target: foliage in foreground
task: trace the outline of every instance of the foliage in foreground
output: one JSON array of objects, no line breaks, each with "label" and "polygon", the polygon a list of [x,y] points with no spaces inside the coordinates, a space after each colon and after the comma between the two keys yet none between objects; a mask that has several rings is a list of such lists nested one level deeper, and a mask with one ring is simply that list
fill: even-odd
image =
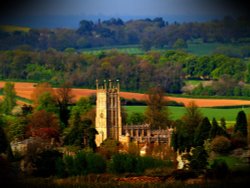
[{"label": "foliage in foreground", "polygon": [[79,152],[74,156],[64,156],[64,158],[59,158],[56,162],[56,175],[59,177],[71,176],[86,175],[92,173],[97,174],[104,173],[106,170],[106,162],[102,156],[98,154],[90,152],[86,152],[83,151]]},{"label": "foliage in foreground", "polygon": [[169,161],[165,161],[157,159],[155,159],[151,157],[142,157],[134,155],[118,153],[113,155],[109,164],[109,171],[116,174],[129,173],[142,173],[147,169],[166,168],[168,168],[172,166],[172,163]]}]

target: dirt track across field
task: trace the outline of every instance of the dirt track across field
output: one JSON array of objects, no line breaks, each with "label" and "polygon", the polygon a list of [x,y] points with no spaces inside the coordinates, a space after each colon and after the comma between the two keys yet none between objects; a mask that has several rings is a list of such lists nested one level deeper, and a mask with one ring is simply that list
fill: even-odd
[{"label": "dirt track across field", "polygon": [[[181,102],[185,105],[186,105],[192,101],[193,101],[200,107],[207,107],[226,106],[237,106],[250,105],[250,100],[243,100],[223,99],[202,99],[188,98],[170,97],[166,97],[167,100],[172,100],[177,102]],[[15,88],[17,95],[24,98],[31,99],[31,94],[33,91],[35,87],[35,83],[16,82],[15,84]],[[74,95],[76,100],[77,100],[81,97],[86,97],[95,94],[96,90],[86,89],[77,89],[73,88],[72,91],[73,95]],[[124,92],[120,92],[120,96],[125,98],[128,99],[145,100],[147,97],[147,95],[138,93]],[[0,82],[0,88],[3,88],[5,82]]]}]

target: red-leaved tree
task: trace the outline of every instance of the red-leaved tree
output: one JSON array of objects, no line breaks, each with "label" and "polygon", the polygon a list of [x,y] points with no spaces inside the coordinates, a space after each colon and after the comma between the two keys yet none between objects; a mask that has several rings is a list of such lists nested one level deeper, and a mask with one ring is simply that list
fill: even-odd
[{"label": "red-leaved tree", "polygon": [[58,141],[59,139],[59,120],[57,116],[53,113],[48,112],[44,110],[39,110],[41,111],[37,111],[32,114],[29,120],[29,123],[27,133],[28,136],[39,137],[43,138],[44,139],[49,139],[53,138]]}]

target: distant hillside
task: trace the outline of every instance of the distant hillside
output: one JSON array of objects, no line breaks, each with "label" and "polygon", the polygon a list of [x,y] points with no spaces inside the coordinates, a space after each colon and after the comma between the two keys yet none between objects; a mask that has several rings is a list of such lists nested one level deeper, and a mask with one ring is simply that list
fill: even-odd
[{"label": "distant hillside", "polygon": [[[62,51],[72,48],[79,51],[85,49],[101,48],[109,46],[137,45],[146,51],[153,49],[167,49],[171,48],[178,49],[186,49],[188,46],[188,41],[198,40],[202,43],[223,43],[227,44],[236,43],[240,45],[249,42],[250,34],[250,20],[247,18],[240,18],[226,17],[220,20],[216,20],[199,23],[200,22],[178,23],[170,23],[159,17],[152,19],[144,19],[124,21],[119,18],[113,18],[106,20],[95,22],[87,20],[81,20],[77,29],[60,28],[52,29],[47,28],[39,29],[20,28],[15,26],[4,26],[3,30],[0,34],[0,50],[11,50],[19,48],[24,45],[28,45],[30,49],[41,50],[45,50],[53,48],[57,50]],[[213,45],[203,46],[202,50],[213,49]],[[11,35],[7,33],[8,32],[17,30],[21,32],[13,32]],[[228,49],[223,49],[223,51],[228,51]]]},{"label": "distant hillside", "polygon": [[30,29],[31,28],[19,26],[7,25],[0,25],[0,30],[6,32],[12,32],[17,31],[28,32]]}]

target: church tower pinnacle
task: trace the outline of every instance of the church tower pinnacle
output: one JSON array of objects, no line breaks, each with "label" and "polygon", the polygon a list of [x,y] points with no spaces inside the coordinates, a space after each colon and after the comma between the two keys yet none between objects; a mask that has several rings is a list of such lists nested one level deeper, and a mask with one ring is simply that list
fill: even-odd
[{"label": "church tower pinnacle", "polygon": [[105,139],[110,138],[119,141],[119,136],[123,135],[122,134],[122,125],[121,112],[120,95],[119,97],[120,88],[119,79],[114,82],[112,80],[108,80],[108,84],[105,79],[102,86],[99,85],[99,81],[97,79],[96,81],[96,123],[95,127],[98,133],[98,135],[96,135],[96,142],[97,146],[101,146],[100,145]]}]

